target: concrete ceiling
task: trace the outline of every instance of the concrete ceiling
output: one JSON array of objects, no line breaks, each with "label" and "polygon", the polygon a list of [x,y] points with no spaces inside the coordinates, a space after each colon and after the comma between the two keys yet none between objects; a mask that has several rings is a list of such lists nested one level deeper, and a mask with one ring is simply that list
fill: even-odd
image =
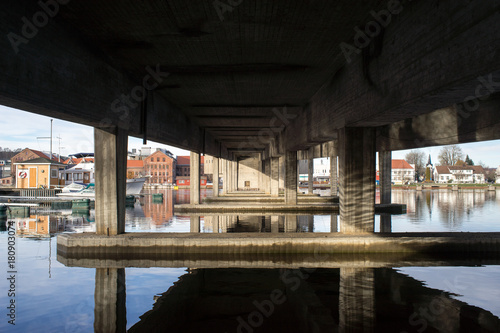
[{"label": "concrete ceiling", "polygon": [[[297,115],[314,95],[345,62],[339,47],[340,42],[352,40],[353,28],[366,20],[370,12],[384,4],[379,1],[331,1],[307,0],[301,1],[279,0],[274,1],[254,0],[233,1],[232,11],[218,12],[213,1],[160,0],[143,1],[131,0],[116,1],[89,0],[68,2],[57,19],[81,36],[92,48],[106,56],[114,67],[121,69],[138,83],[146,74],[146,66],[159,67],[170,74],[156,90],[185,113],[228,148],[241,147],[241,141],[257,140],[261,128],[269,128],[276,133],[283,128],[282,120],[274,114],[285,107],[288,115]],[[261,140],[254,148],[265,148],[265,140]]]}]

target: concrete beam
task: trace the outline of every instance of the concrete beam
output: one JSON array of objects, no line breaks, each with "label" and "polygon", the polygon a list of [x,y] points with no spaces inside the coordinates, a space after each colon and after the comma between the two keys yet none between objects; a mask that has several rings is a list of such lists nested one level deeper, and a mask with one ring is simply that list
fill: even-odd
[{"label": "concrete beam", "polygon": [[96,226],[96,233],[100,235],[117,235],[125,232],[125,208],[126,186],[126,166],[128,137],[126,132],[118,128],[116,133],[110,133],[106,131],[95,128],[94,131],[95,153],[95,204]]}]

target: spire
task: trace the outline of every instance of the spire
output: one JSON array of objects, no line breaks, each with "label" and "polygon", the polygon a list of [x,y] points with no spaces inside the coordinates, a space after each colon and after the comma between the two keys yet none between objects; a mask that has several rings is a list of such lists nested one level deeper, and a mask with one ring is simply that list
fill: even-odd
[{"label": "spire", "polygon": [[429,153],[428,161],[427,165],[432,165],[431,160],[431,156]]}]

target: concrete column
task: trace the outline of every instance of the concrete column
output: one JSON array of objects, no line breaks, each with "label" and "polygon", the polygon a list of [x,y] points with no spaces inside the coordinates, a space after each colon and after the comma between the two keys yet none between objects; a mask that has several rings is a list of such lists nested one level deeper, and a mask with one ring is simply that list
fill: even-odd
[{"label": "concrete column", "polygon": [[191,152],[190,155],[190,204],[195,205],[200,204],[200,154],[195,152]]},{"label": "concrete column", "polygon": [[297,205],[297,176],[298,172],[297,163],[297,151],[287,151],[285,157],[285,204],[290,205]]},{"label": "concrete column", "polygon": [[221,164],[222,162],[223,172],[223,182],[222,195],[226,195],[228,192],[228,160],[226,159],[222,159]]},{"label": "concrete column", "polygon": [[237,161],[233,160],[231,162],[231,192],[233,192],[237,191],[238,186],[237,183]]},{"label": "concrete column", "polygon": [[285,226],[284,228],[285,232],[292,233],[296,233],[297,231],[297,215],[285,215],[285,223],[284,221]]},{"label": "concrete column", "polygon": [[195,233],[200,233],[200,216],[190,216],[190,232]]},{"label": "concrete column", "polygon": [[126,332],[126,301],[125,278],[125,268],[96,268],[94,302],[95,300],[94,314],[94,332]]},{"label": "concrete column", "polygon": [[212,223],[213,233],[219,233],[219,223],[220,217],[218,216],[213,216],[212,219],[213,217]]},{"label": "concrete column", "polygon": [[374,332],[375,312],[374,269],[346,268],[340,268],[339,303],[339,332]]},{"label": "concrete column", "polygon": [[213,197],[219,197],[219,158],[217,157],[213,157]]},{"label": "concrete column", "polygon": [[338,232],[338,215],[336,214],[331,214],[331,228],[330,232]]},{"label": "concrete column", "polygon": [[379,174],[380,204],[390,204],[392,200],[391,197],[392,175],[392,151],[379,151]]},{"label": "concrete column", "polygon": [[392,215],[390,214],[380,214],[380,232],[383,233],[391,233],[392,231]]},{"label": "concrete column", "polygon": [[263,160],[263,185],[262,191],[263,189],[264,193],[269,194],[271,193],[271,183],[270,176],[271,178],[270,169],[270,158]]},{"label": "concrete column", "polygon": [[272,215],[271,218],[271,233],[279,233],[279,216],[276,215]]},{"label": "concrete column", "polygon": [[314,164],[314,160],[313,158],[309,158],[308,161],[308,194],[313,194],[313,180]]},{"label": "concrete column", "polygon": [[115,235],[124,233],[125,229],[125,208],[126,186],[126,171],[127,149],[128,137],[126,131],[118,128],[115,134],[95,128],[94,130],[95,154],[95,209],[96,231],[97,235]]},{"label": "concrete column", "polygon": [[284,189],[285,187],[285,158],[282,156],[280,156],[279,159],[279,189]]},{"label": "concrete column", "polygon": [[307,215],[308,225],[308,231],[310,232],[314,232],[314,217],[313,215],[309,215],[308,217]]},{"label": "concrete column", "polygon": [[339,131],[339,142],[340,194],[339,202],[340,210],[340,231],[346,233],[365,233],[374,231],[375,182],[375,160],[376,156],[375,145],[375,128],[344,128]]},{"label": "concrete column", "polygon": [[338,195],[338,186],[337,163],[337,156],[330,156],[330,177],[331,191],[331,195],[334,196]]},{"label": "concrete column", "polygon": [[270,172],[271,176],[270,183],[270,192],[272,197],[278,197],[279,195],[279,158],[273,157],[274,158],[270,158]]}]

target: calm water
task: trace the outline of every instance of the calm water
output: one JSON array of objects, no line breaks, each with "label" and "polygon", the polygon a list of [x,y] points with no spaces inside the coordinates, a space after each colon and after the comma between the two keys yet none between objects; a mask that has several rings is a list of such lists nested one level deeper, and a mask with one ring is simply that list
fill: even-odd
[{"label": "calm water", "polygon": [[[147,268],[105,269],[66,267],[57,260],[56,235],[61,232],[78,232],[95,230],[93,211],[74,214],[70,211],[40,212],[30,218],[18,218],[18,233],[16,237],[15,290],[16,326],[8,324],[10,276],[7,260],[8,234],[4,227],[0,230],[1,265],[4,276],[0,279],[0,332],[89,332],[110,330],[104,324],[110,313],[117,314],[114,323],[133,332],[167,331],[172,332],[321,332],[332,331],[439,332],[500,332],[500,260],[478,261],[439,261],[408,260],[393,263],[386,267],[371,265],[377,260],[355,260],[340,267],[291,269],[283,265],[277,269],[210,268]],[[408,213],[390,217],[391,231],[500,231],[500,192],[470,191],[457,192],[439,191],[393,191],[393,202],[408,204]],[[337,216],[333,215],[286,217],[246,216],[201,217],[200,232],[213,232],[214,226],[222,232],[327,232],[338,226]],[[149,194],[127,209],[126,232],[189,232],[191,217],[173,215],[174,202],[188,202],[189,191],[164,191],[164,202],[155,202]],[[104,285],[115,287],[119,297],[112,298],[101,292]],[[377,216],[376,230],[380,229],[381,218]]]}]

